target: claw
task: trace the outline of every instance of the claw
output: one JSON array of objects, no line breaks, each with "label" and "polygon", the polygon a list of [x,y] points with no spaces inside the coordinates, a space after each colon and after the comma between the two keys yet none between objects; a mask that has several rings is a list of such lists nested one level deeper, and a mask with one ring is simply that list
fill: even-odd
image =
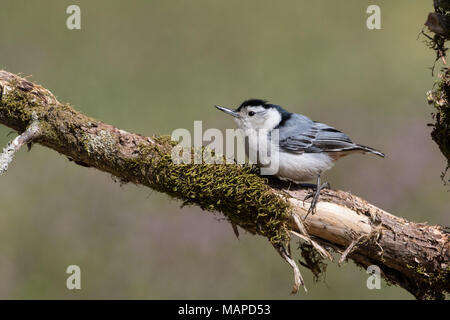
[{"label": "claw", "polygon": [[303,205],[305,201],[311,198],[312,198],[312,200],[309,208],[308,209],[306,216],[302,219],[304,221],[308,216],[311,212],[312,215],[316,213],[316,206],[319,200],[320,195],[320,191],[325,188],[330,188],[330,184],[327,182],[320,184],[320,174],[317,179],[317,181],[316,190],[308,193],[303,200]]},{"label": "claw", "polygon": [[303,205],[305,201],[313,197],[315,193],[314,190],[313,192],[309,192],[304,198],[303,201]]}]

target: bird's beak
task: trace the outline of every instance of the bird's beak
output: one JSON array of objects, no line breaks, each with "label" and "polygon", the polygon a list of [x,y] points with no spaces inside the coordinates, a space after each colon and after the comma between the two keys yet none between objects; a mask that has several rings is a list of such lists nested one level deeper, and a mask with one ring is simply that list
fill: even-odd
[{"label": "bird's beak", "polygon": [[240,114],[235,111],[221,106],[215,105],[216,108],[224,112],[233,116],[233,117],[240,118]]}]

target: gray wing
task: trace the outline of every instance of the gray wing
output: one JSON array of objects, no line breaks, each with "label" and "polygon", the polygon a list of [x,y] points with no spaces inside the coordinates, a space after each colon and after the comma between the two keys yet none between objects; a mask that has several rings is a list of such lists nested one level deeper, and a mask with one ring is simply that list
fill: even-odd
[{"label": "gray wing", "polygon": [[290,121],[286,125],[284,132],[280,132],[280,139],[279,143],[281,148],[286,151],[294,153],[307,153],[330,152],[335,152],[351,150],[359,147],[355,145],[347,135],[336,129],[323,123],[315,122],[304,116],[298,116],[289,120]]}]

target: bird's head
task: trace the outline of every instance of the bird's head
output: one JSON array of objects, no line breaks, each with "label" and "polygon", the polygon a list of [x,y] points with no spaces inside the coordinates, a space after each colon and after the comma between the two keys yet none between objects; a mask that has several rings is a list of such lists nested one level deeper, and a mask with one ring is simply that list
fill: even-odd
[{"label": "bird's head", "polygon": [[258,99],[245,100],[236,110],[229,109],[221,106],[215,106],[220,110],[228,114],[232,115],[239,128],[246,130],[247,129],[251,129],[255,130],[264,129],[269,131],[278,126],[283,119],[290,113],[286,111],[279,106],[271,104],[264,100]]}]

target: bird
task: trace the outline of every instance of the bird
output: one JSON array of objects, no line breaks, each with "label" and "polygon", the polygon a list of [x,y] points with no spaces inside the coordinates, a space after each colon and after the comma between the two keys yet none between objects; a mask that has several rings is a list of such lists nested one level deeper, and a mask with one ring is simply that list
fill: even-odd
[{"label": "bird", "polygon": [[[246,154],[251,150],[257,150],[260,145],[259,139],[267,139],[267,143],[272,147],[278,157],[277,170],[274,175],[281,180],[286,180],[296,184],[315,179],[316,183],[312,192],[308,193],[303,201],[312,198],[307,214],[316,212],[316,206],[319,200],[321,190],[330,186],[326,182],[321,184],[321,177],[324,172],[332,168],[337,160],[347,155],[355,153],[369,153],[384,158],[385,156],[382,152],[370,147],[355,143],[344,133],[329,125],[312,120],[304,115],[290,112],[278,105],[270,103],[266,100],[260,99],[248,99],[243,102],[236,109],[232,109],[217,105],[215,107],[233,117],[238,127],[246,138]],[[273,139],[275,130],[278,134],[278,139]]]}]

